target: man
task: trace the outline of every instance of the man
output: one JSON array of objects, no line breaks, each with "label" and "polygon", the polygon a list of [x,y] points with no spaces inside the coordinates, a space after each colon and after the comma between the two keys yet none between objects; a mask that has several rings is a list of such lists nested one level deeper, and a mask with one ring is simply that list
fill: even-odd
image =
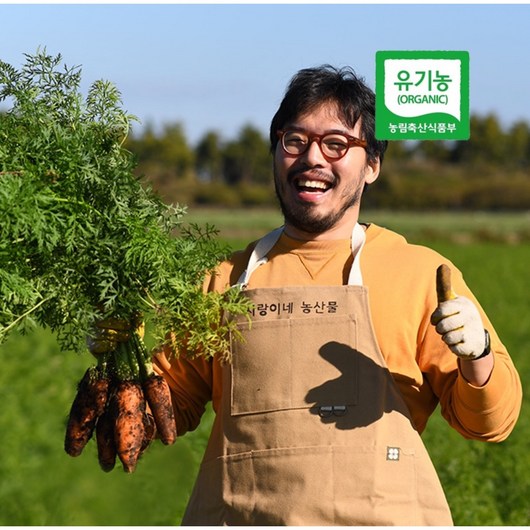
[{"label": "man", "polygon": [[[401,236],[375,225],[358,222],[363,189],[378,179],[386,145],[374,136],[374,94],[351,70],[326,67],[301,70],[292,80],[270,127],[276,191],[285,220],[284,226],[231,257],[211,279],[209,289],[221,291],[238,285],[254,303],[251,327],[244,318],[239,325],[245,340],[233,340],[232,363],[157,355],[155,369],[167,379],[172,390],[179,435],[196,428],[208,401],[212,400],[216,416],[205,456],[182,524],[189,525],[452,525],[444,493],[419,435],[439,402],[446,421],[466,438],[495,442],[504,440],[514,427],[521,404],[521,384],[509,356],[484,312],[453,265],[433,250],[408,244]],[[437,304],[435,272],[442,262],[451,268],[456,298]]]}]

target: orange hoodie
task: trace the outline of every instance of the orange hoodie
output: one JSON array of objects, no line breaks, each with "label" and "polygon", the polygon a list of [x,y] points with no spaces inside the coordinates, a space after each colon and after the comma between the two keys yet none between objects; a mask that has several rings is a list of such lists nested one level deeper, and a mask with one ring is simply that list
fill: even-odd
[{"label": "orange hoodie", "polygon": [[[373,327],[383,356],[408,406],[417,429],[420,433],[424,430],[429,417],[440,402],[443,415],[450,425],[467,438],[495,442],[504,440],[511,432],[519,415],[522,398],[522,390],[519,377],[509,355],[488,318],[465,283],[460,272],[446,259],[431,249],[409,244],[401,235],[372,224],[368,227],[360,261],[364,284],[368,292]],[[457,358],[445,345],[430,323],[430,317],[436,306],[435,271],[442,262],[451,266],[453,287],[457,294],[468,297],[477,304],[484,324],[491,336],[491,346],[495,359],[494,369],[487,383],[479,388],[468,383],[459,372]],[[306,285],[342,285],[346,283],[353,258],[349,240],[300,242],[283,235],[268,255],[268,261],[252,274],[248,288]],[[216,411],[223,390],[219,362],[200,359],[189,360],[183,355],[168,361],[170,351],[155,360],[155,369],[168,380],[172,390],[179,435],[196,428],[208,402],[212,400]],[[255,242],[242,251],[236,253],[219,267],[219,271],[209,282],[209,290],[224,291],[229,285],[234,285],[245,268]]]}]

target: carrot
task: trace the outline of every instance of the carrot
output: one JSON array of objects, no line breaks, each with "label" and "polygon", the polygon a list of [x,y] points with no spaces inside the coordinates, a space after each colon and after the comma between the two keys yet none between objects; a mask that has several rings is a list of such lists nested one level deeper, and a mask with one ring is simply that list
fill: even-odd
[{"label": "carrot", "polygon": [[451,270],[446,264],[442,264],[437,268],[436,275],[436,288],[438,303],[452,299],[456,297],[456,295],[451,286]]},{"label": "carrot", "polygon": [[154,372],[152,363],[151,356],[138,334],[134,333],[132,337],[133,347],[135,351],[141,377],[141,384],[146,400],[154,419],[159,438],[166,445],[170,445],[175,442],[177,435],[176,423],[169,386],[164,378]]},{"label": "carrot", "polygon": [[175,442],[177,435],[176,423],[174,413],[169,386],[162,376],[152,373],[148,378],[143,381],[142,386],[146,399],[154,418],[159,436],[162,442],[167,445],[171,445]]},{"label": "carrot", "polygon": [[103,413],[108,396],[109,384],[109,380],[100,368],[95,366],[91,366],[87,370],[78,385],[78,389],[70,410],[65,437],[65,450],[69,455],[74,457],[79,456],[92,436],[96,423],[98,417]]},{"label": "carrot", "polygon": [[144,437],[140,451],[140,456],[143,454],[150,444],[155,437],[156,433],[156,427],[154,419],[152,415],[146,412],[144,415],[144,426],[145,432]]},{"label": "carrot", "polygon": [[102,415],[98,418],[96,426],[96,438],[98,453],[98,459],[101,469],[106,472],[110,472],[114,468],[116,459],[117,452],[114,437],[114,427],[113,418],[109,407],[107,407]]},{"label": "carrot", "polygon": [[137,381],[118,381],[115,392],[112,395],[110,403],[111,414],[114,419],[114,437],[118,456],[122,462],[123,468],[128,474],[134,472],[140,453],[145,434],[144,417],[146,409],[145,401],[141,387]]}]

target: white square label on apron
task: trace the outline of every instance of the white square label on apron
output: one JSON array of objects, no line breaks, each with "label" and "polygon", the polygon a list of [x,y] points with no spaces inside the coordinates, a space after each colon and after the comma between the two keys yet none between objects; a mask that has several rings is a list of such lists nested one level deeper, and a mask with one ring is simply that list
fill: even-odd
[{"label": "white square label on apron", "polygon": [[390,461],[399,461],[400,457],[400,448],[396,447],[387,447],[387,455],[386,459]]}]

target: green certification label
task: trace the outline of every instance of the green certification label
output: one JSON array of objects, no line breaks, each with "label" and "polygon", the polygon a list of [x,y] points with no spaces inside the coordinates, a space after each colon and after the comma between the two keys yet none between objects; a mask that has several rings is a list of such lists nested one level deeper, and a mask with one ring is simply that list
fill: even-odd
[{"label": "green certification label", "polygon": [[468,140],[470,135],[469,116],[469,53],[464,51],[378,51],[376,55],[376,139],[381,140]]}]

